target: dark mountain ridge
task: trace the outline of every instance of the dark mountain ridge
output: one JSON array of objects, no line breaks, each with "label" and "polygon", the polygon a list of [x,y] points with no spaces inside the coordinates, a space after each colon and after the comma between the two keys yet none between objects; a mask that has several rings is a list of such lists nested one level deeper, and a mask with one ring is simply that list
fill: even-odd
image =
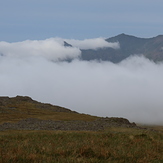
[{"label": "dark mountain ridge", "polygon": [[120,46],[120,48],[119,49],[107,48],[100,48],[96,50],[91,49],[87,50],[82,50],[81,60],[88,60],[86,61],[95,60],[110,61],[114,63],[117,63],[130,56],[135,55],[142,55],[151,60],[156,61],[154,62],[163,61],[163,35],[159,35],[155,37],[151,38],[140,38],[133,36],[124,34],[120,34],[120,35],[106,39],[107,42],[118,42]]}]

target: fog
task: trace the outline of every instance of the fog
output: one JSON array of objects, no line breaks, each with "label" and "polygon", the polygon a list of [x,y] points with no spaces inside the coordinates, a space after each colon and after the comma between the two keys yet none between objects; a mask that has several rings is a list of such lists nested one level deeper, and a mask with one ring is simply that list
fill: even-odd
[{"label": "fog", "polygon": [[11,57],[16,58],[27,58],[36,56],[40,56],[47,59],[55,61],[59,61],[63,60],[77,58],[79,55],[80,57],[81,52],[78,48],[74,47],[65,47],[64,44],[64,40],[60,38],[49,38],[51,39],[41,40],[28,40],[20,42],[11,43],[5,42],[0,42],[0,54],[3,56]]},{"label": "fog", "polygon": [[[117,64],[109,62],[98,62],[94,61],[90,62],[77,60],[81,50],[76,47],[63,47],[63,41],[61,38],[56,44],[56,39],[51,39],[43,40],[41,46],[39,41],[30,41],[30,40],[17,43],[0,42],[0,95],[13,97],[17,95],[29,96],[38,101],[66,107],[77,112],[106,117],[121,117],[129,119],[131,122],[153,124],[163,124],[163,103],[162,99],[163,95],[163,77],[162,73],[163,71],[163,64],[161,63],[157,64],[143,57],[133,56]],[[70,63],[62,61],[59,61],[66,57],[75,59]],[[53,52],[51,49],[53,46]]]},{"label": "fog", "polygon": [[108,47],[116,49],[120,48],[119,44],[118,42],[112,43],[108,43],[108,42],[103,39],[105,38],[97,38],[93,39],[89,39],[81,40],[67,39],[65,40],[75,47],[77,47],[84,50],[85,48],[85,50],[88,49],[95,49],[95,50],[99,48],[103,48]]}]

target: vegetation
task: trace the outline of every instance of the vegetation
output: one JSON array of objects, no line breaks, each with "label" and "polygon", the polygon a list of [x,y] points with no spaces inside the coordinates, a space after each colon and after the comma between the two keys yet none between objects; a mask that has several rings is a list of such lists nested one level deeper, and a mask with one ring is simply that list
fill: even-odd
[{"label": "vegetation", "polygon": [[15,162],[18,163],[24,163],[28,162],[35,163],[40,162],[57,163],[99,163],[103,162],[124,163],[163,163],[163,134],[156,132],[144,130],[131,128],[110,128],[109,130],[100,132],[72,131],[10,131],[0,132],[0,161],[3,163]]},{"label": "vegetation", "polygon": [[50,104],[46,104],[35,101],[28,97],[17,96],[17,97],[10,98],[6,97],[0,97],[0,124],[4,123],[5,122],[17,122],[23,119],[30,118],[36,118],[44,120],[56,120],[54,121],[60,120],[65,121],[74,120],[78,120],[91,121],[97,119],[98,117],[85,114],[80,114],[78,113],[62,107],[56,106]]},{"label": "vegetation", "polygon": [[[111,125],[100,131],[80,131],[38,130],[13,130],[9,129],[0,131],[0,163],[41,163],[45,162],[50,163],[112,163],[163,163],[163,126],[142,126],[146,128],[137,127],[133,124],[129,123],[128,120],[121,118],[107,118],[105,119],[89,115],[76,113],[68,109],[48,104],[43,104],[33,100],[28,97],[22,97],[8,98],[4,98],[0,98],[0,124],[6,123],[16,124],[14,123],[27,118],[31,119],[33,123],[41,121],[49,120],[54,121],[64,121],[66,125],[74,120],[78,124],[81,120],[81,123],[86,122],[89,124],[94,121],[98,124],[103,125],[110,123]],[[124,124],[118,127],[114,124]],[[37,121],[33,120],[32,118],[37,118]]]}]

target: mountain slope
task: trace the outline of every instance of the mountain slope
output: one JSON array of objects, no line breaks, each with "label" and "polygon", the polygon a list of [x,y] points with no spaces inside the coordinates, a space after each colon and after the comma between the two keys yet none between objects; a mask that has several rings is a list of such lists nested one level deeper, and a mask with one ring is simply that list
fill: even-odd
[{"label": "mountain slope", "polygon": [[7,129],[18,130],[102,130],[108,127],[116,126],[117,127],[137,127],[135,123],[130,123],[127,119],[121,118],[102,118],[85,114],[80,114],[78,113],[65,108],[48,104],[41,103],[31,99],[30,97],[24,96],[26,97],[19,96],[11,98],[7,97],[0,97],[0,131],[9,130]]},{"label": "mountain slope", "polygon": [[50,120],[48,119],[55,120],[84,120],[88,121],[92,120],[97,119],[97,117],[84,114],[80,114],[74,111],[72,111],[69,109],[58,106],[53,105],[49,104],[45,104],[34,100],[29,97],[25,96],[17,96],[12,98],[6,97],[0,97],[0,123],[9,122],[17,122],[20,120],[22,120],[28,118],[38,118],[44,120]]},{"label": "mountain slope", "polygon": [[107,42],[119,42],[120,46],[120,48],[119,49],[107,48],[103,48],[95,50],[90,49],[88,50],[82,50],[82,52],[81,59],[90,61],[91,60],[97,60],[110,61],[116,63],[117,63],[128,57],[132,55],[143,55],[148,58],[154,61],[162,61],[163,59],[163,35],[160,35],[156,37],[150,38],[139,38],[137,37],[124,34],[120,34],[120,35],[110,38],[106,39]]}]

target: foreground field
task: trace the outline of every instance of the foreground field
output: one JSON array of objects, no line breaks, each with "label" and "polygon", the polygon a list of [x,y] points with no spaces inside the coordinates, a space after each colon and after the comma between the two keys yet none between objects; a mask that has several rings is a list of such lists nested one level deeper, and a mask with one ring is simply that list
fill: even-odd
[{"label": "foreground field", "polygon": [[109,130],[96,132],[90,131],[25,131],[6,131],[0,132],[0,162],[5,163],[13,162],[20,163],[40,163],[44,162],[51,163],[103,163],[125,163],[163,163],[163,133],[156,131],[146,130],[131,128],[121,128],[110,128]]},{"label": "foreground field", "polygon": [[130,122],[126,119],[113,117],[107,118],[93,116],[85,114],[81,114],[62,107],[41,103],[33,100],[29,97],[24,97],[18,96],[13,98],[5,97],[0,97],[0,163],[163,163],[163,126],[138,126],[134,123]]}]

